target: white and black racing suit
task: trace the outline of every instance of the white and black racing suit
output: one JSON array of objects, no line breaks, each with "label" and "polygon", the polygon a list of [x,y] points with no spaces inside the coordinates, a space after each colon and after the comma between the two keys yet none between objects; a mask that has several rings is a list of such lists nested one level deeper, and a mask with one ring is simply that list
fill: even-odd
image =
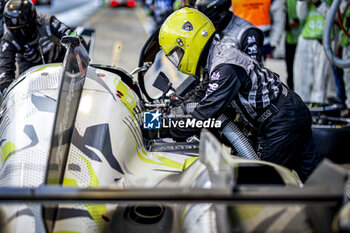
[{"label": "white and black racing suit", "polygon": [[[218,40],[222,43],[226,43],[240,50],[251,57],[256,60],[261,64],[263,60],[262,54],[262,50],[264,38],[263,32],[248,21],[236,15],[231,12],[228,12],[225,17],[217,27],[217,32],[213,41],[215,44]],[[184,102],[197,102],[201,100],[205,94],[209,80],[208,77],[204,77],[201,83],[193,90],[187,94],[184,98]]]},{"label": "white and black racing suit", "polygon": [[[297,94],[290,90],[282,84],[277,74],[267,69],[262,67],[254,60],[237,49],[231,46],[224,44],[218,42],[211,50],[207,64],[210,79],[206,93],[190,116],[199,120],[205,120],[211,118],[216,118],[223,114],[233,118],[230,108],[241,114],[245,120],[255,127],[257,134],[257,149],[258,154],[262,160],[273,162],[297,171],[301,179],[305,180],[316,166],[320,160],[313,141],[311,127],[311,115],[308,108]],[[170,128],[169,133],[173,138],[181,140],[193,135],[199,135],[201,128]]]},{"label": "white and black racing suit", "polygon": [[36,21],[36,27],[37,33],[33,40],[29,41],[20,41],[12,36],[8,31],[1,40],[0,49],[1,49],[0,58],[0,90],[2,91],[10,85],[15,78],[16,66],[16,59],[18,66],[19,74],[25,71],[29,68],[36,65],[48,63],[61,62],[63,61],[66,49],[61,45],[60,40],[62,37],[70,33],[70,28],[61,22],[53,16],[38,13]]}]

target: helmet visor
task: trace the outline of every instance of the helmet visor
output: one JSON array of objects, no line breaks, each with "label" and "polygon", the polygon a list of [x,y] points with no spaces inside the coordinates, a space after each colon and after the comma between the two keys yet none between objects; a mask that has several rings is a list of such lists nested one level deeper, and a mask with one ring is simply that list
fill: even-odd
[{"label": "helmet visor", "polygon": [[178,68],[180,64],[184,54],[184,50],[183,49],[179,47],[175,47],[167,56],[170,61]]},{"label": "helmet visor", "polygon": [[31,28],[26,26],[23,26],[19,27],[12,27],[8,28],[8,30],[13,37],[19,40],[29,40],[34,36],[35,32],[35,27]]}]

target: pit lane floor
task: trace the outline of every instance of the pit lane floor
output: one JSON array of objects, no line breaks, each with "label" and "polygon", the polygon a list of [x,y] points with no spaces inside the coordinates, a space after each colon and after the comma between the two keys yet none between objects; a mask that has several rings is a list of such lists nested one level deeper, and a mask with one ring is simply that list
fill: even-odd
[{"label": "pit lane floor", "polygon": [[107,64],[117,66],[124,69],[129,72],[136,68],[138,64],[139,56],[141,50],[149,35],[144,29],[139,17],[137,16],[135,8],[120,7],[112,8],[105,6],[100,9],[84,26],[88,28],[92,28],[96,29],[95,47],[92,60],[92,63]]}]

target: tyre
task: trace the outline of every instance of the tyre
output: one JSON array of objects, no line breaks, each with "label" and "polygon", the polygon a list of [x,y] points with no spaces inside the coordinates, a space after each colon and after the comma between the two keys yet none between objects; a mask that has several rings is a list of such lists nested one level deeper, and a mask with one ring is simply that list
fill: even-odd
[{"label": "tyre", "polygon": [[314,141],[317,149],[321,158],[328,158],[336,163],[350,163],[350,155],[348,149],[350,148],[348,147],[350,140],[350,119],[344,118],[339,118],[327,116],[321,116],[313,117],[313,123],[312,128]]},{"label": "tyre", "polygon": [[309,102],[310,103],[306,103],[313,117],[317,117],[323,115],[335,117],[340,117],[341,111],[342,110],[344,109],[344,105],[338,103],[330,104],[313,103]]}]

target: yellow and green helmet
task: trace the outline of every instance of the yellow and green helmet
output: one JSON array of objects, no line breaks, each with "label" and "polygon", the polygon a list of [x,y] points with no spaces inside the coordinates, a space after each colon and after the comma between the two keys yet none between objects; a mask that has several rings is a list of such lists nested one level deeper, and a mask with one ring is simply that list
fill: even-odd
[{"label": "yellow and green helmet", "polygon": [[215,32],[215,28],[211,21],[202,13],[193,8],[185,7],[176,11],[168,17],[161,27],[159,34],[159,43],[162,49],[171,62],[178,68],[178,70],[186,74],[192,75],[196,75],[197,66],[203,49],[208,41]]}]

